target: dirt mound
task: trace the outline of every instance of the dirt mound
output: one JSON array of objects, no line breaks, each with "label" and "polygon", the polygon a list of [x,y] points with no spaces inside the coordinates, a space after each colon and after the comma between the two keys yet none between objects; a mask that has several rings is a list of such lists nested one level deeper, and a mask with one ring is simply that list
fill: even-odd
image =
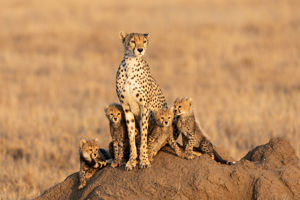
[{"label": "dirt mound", "polygon": [[296,156],[295,152],[287,140],[280,138],[273,138],[267,144],[256,147],[251,151],[235,165],[231,166],[220,164],[210,159],[208,156],[204,155],[194,160],[185,160],[175,156],[168,152],[161,151],[157,156],[153,163],[151,168],[135,170],[127,172],[122,168],[115,169],[108,167],[96,173],[83,190],[78,191],[78,173],[72,174],[63,182],[49,189],[37,199],[41,200],[52,199],[89,199],[93,200],[100,199],[300,199],[300,161]]}]

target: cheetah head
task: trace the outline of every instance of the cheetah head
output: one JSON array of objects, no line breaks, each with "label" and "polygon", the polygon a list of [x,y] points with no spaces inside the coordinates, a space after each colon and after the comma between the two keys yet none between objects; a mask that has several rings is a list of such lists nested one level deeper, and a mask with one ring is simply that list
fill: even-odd
[{"label": "cheetah head", "polygon": [[83,139],[80,142],[80,147],[79,149],[80,155],[86,162],[90,164],[94,167],[96,167],[97,163],[96,161],[100,159],[99,148],[98,139],[87,140]]},{"label": "cheetah head", "polygon": [[154,111],[154,115],[156,123],[159,126],[166,127],[172,125],[173,117],[174,119],[174,115],[173,106],[172,108],[166,109],[161,109],[157,111]]},{"label": "cheetah head", "polygon": [[119,104],[114,104],[116,103],[109,105],[105,110],[106,116],[111,123],[117,125],[119,125],[120,124],[123,117],[124,117],[123,114],[123,110],[121,105]]},{"label": "cheetah head", "polygon": [[174,103],[174,112],[176,116],[183,115],[189,115],[193,113],[192,108],[192,99],[188,97],[183,97],[185,98],[177,98]]},{"label": "cheetah head", "polygon": [[135,57],[139,57],[143,56],[146,50],[148,42],[149,34],[147,33],[129,33],[129,34],[122,32],[120,32],[120,37],[122,40],[122,41],[124,48],[124,54],[128,56]]}]

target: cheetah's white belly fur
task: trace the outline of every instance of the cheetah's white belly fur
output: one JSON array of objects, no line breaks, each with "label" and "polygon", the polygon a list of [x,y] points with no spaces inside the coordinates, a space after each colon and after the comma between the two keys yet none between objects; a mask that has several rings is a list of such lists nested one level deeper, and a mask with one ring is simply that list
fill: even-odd
[{"label": "cheetah's white belly fur", "polygon": [[134,74],[134,66],[138,63],[136,62],[129,62],[131,63],[127,63],[127,69],[128,69],[127,73],[127,77],[128,77],[125,81],[123,86],[124,90],[123,96],[124,94],[124,100],[129,104],[131,111],[136,117],[140,115],[140,108],[138,99],[135,95],[134,87],[135,88],[139,88],[141,87],[139,83],[134,80],[136,79],[131,79],[131,78]]}]

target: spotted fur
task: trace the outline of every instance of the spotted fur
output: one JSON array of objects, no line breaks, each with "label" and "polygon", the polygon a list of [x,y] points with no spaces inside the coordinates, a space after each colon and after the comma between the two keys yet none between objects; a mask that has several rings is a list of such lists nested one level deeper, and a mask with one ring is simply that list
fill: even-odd
[{"label": "spotted fur", "polygon": [[78,189],[82,189],[86,184],[87,181],[94,175],[96,171],[106,166],[109,161],[110,156],[107,151],[103,149],[99,149],[98,140],[96,139],[90,140],[86,140],[84,139],[80,141],[79,156],[80,154],[80,170],[79,174],[80,180],[79,178],[80,184],[78,188]]},{"label": "spotted fur", "polygon": [[147,138],[149,126],[149,121],[151,116],[151,112],[163,108],[167,108],[167,104],[164,96],[161,90],[155,80],[150,73],[150,68],[147,62],[142,57],[147,49],[149,34],[133,33],[128,34],[120,32],[120,36],[124,47],[124,57],[119,66],[116,76],[116,91],[123,108],[127,125],[130,148],[130,158],[126,165],[126,169],[129,170],[133,169],[137,163],[137,149],[135,143],[135,119],[139,124],[141,138],[139,156],[139,164],[140,168],[145,168],[150,166],[150,163],[148,159],[147,146]]},{"label": "spotted fur", "polygon": [[149,136],[148,141],[148,150],[149,160],[152,161],[154,157],[158,152],[161,148],[163,148],[168,143],[179,157],[183,157],[183,153],[177,144],[177,143],[173,136],[173,127],[172,123],[174,118],[173,107],[172,108],[166,109],[162,109],[155,112],[154,113],[155,120],[155,124],[153,129]]},{"label": "spotted fur", "polygon": [[193,159],[196,154],[201,155],[201,153],[210,155],[212,159],[216,160],[216,161],[221,163],[230,165],[236,162],[231,162],[223,159],[215,150],[211,142],[206,137],[204,132],[196,121],[192,107],[192,102],[191,98],[177,98],[174,103],[174,111],[176,116],[176,120],[175,124],[177,129],[182,135],[183,147],[185,150],[185,158],[189,159]]},{"label": "spotted fur", "polygon": [[127,129],[125,120],[125,116],[121,105],[115,103],[110,105],[104,110],[109,121],[110,129],[110,133],[112,138],[112,142],[110,145],[110,151],[113,156],[113,161],[111,165],[114,168],[122,165],[125,160],[125,154],[129,154],[128,149],[129,151],[129,143]]}]

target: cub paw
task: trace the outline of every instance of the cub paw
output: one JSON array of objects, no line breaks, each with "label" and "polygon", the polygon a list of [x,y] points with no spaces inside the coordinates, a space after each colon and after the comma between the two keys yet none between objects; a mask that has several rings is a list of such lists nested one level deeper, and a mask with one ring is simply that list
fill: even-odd
[{"label": "cub paw", "polygon": [[111,167],[114,168],[118,167],[120,165],[116,162],[114,161],[111,163]]},{"label": "cub paw", "polygon": [[177,153],[177,156],[184,159],[186,158],[184,153]]},{"label": "cub paw", "polygon": [[[202,156],[202,153],[198,152],[193,152],[193,156],[194,155],[198,157]],[[213,157],[213,159],[214,159],[214,158]]]},{"label": "cub paw", "polygon": [[185,155],[185,159],[191,160],[195,158],[195,155],[191,153],[192,154],[187,154]]},{"label": "cub paw", "polygon": [[84,184],[80,184],[78,188],[78,190],[80,190],[86,186]]}]

